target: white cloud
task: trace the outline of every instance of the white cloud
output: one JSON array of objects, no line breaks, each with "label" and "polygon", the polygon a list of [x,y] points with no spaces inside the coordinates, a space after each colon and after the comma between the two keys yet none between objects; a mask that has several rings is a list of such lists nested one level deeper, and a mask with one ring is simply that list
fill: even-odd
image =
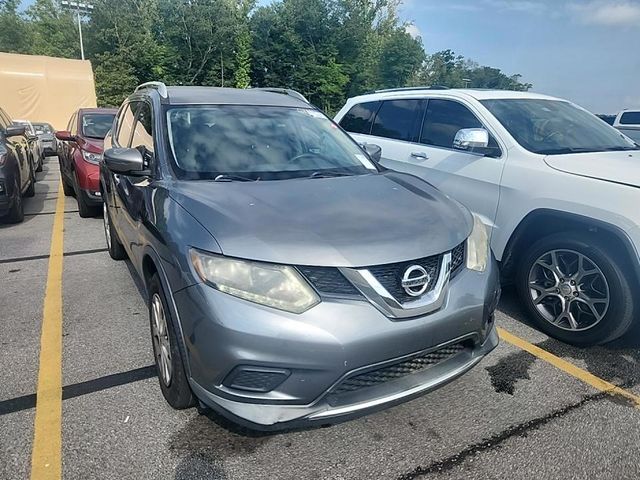
[{"label": "white cloud", "polygon": [[420,38],[422,37],[422,33],[420,29],[413,23],[410,23],[405,26],[405,30],[411,37],[415,39]]},{"label": "white cloud", "polygon": [[588,24],[608,26],[640,26],[640,2],[632,1],[628,0],[624,1],[606,2],[597,0],[579,4],[575,3],[570,5],[570,11],[574,13],[581,22]]}]

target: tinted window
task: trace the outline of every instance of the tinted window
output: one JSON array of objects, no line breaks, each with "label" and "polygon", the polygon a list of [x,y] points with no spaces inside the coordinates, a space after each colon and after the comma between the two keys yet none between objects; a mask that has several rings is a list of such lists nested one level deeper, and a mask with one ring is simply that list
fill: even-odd
[{"label": "tinted window", "polygon": [[411,141],[415,140],[415,133],[417,129],[417,124],[419,120],[420,105],[423,103],[419,100],[394,100],[383,102],[376,116],[372,131],[372,135],[400,140]]},{"label": "tinted window", "polygon": [[134,117],[131,104],[128,104],[125,109],[121,114],[118,121],[118,132],[116,138],[118,145],[122,147],[128,147],[131,136],[134,121]]},{"label": "tinted window", "polygon": [[436,99],[428,100],[427,110],[423,126],[420,142],[425,144],[442,147],[452,148],[455,135],[460,129],[471,128],[482,128],[483,126],[475,116],[463,105],[455,101]]},{"label": "tinted window", "polygon": [[169,108],[166,113],[169,142],[177,172],[183,179],[214,179],[219,175],[239,175],[247,179],[274,180],[307,177],[313,174],[328,174],[359,175],[377,171],[375,167],[352,140],[330,120],[320,112],[310,109],[298,108],[249,106],[209,106],[178,106]]},{"label": "tinted window", "polygon": [[603,122],[594,115],[565,101],[540,99],[493,99],[480,101],[509,132],[517,142],[529,151],[540,154],[565,154],[587,152],[630,150],[638,148],[612,127]]},{"label": "tinted window", "polygon": [[369,134],[371,130],[373,118],[381,102],[368,102],[353,106],[340,122],[341,127],[347,131],[352,133]]},{"label": "tinted window", "polygon": [[85,137],[104,139],[107,133],[112,128],[113,120],[115,115],[111,113],[85,113],[82,117],[82,135]]},{"label": "tinted window", "polygon": [[137,110],[136,120],[131,146],[140,150],[143,155],[149,160],[154,151],[154,146],[152,134],[152,114],[150,106],[145,102],[141,102]]},{"label": "tinted window", "polygon": [[640,124],[640,112],[639,112],[633,111],[635,112],[626,112],[622,114],[619,123],[622,124],[626,125],[635,124]]}]

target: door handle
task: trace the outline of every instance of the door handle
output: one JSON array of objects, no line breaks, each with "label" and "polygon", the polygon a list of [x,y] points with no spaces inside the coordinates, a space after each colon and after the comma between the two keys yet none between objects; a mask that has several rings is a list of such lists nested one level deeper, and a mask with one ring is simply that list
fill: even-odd
[{"label": "door handle", "polygon": [[413,158],[421,160],[428,160],[428,158],[429,158],[427,154],[423,152],[413,152],[410,154],[412,158]]}]

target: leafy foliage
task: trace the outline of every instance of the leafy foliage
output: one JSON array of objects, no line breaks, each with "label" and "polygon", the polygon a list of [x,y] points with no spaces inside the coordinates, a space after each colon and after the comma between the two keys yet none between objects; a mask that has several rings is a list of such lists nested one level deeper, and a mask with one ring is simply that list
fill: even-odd
[{"label": "leafy foliage", "polygon": [[[521,82],[520,75],[508,76],[496,68],[480,66],[449,50],[426,55],[420,38],[413,38],[397,15],[401,0],[275,0],[269,4],[257,7],[256,0],[94,0],[91,16],[82,17],[86,57],[93,62],[99,105],[118,105],[140,82],[162,80],[169,84],[250,87],[271,86],[293,88],[300,91],[315,104],[331,113],[343,104],[345,98],[375,89],[417,85],[442,85],[527,90],[532,85]],[[17,10],[21,0],[0,0],[0,51],[76,58],[80,57],[76,12],[62,9],[59,0],[37,0],[22,14]]]}]

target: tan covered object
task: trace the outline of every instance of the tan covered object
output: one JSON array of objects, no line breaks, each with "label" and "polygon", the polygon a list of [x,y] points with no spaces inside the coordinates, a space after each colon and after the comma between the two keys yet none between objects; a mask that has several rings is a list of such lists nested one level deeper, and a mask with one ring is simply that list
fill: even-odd
[{"label": "tan covered object", "polygon": [[82,107],[96,107],[96,98],[94,80],[91,63],[87,61],[40,56],[0,53],[0,106],[14,119],[48,122],[56,129],[61,130],[65,129],[72,113]]}]

